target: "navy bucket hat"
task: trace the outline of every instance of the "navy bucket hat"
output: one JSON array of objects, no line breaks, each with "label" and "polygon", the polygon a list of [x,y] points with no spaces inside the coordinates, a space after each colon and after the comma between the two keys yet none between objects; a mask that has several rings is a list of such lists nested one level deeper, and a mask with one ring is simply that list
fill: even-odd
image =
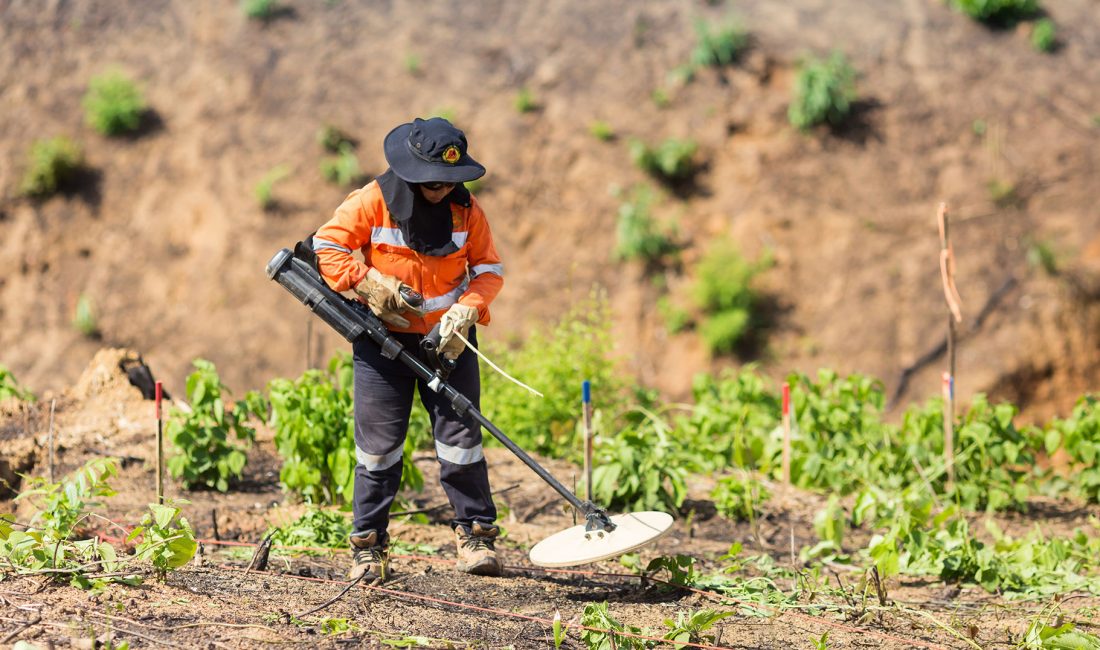
[{"label": "navy bucket hat", "polygon": [[464,133],[443,118],[435,117],[427,120],[416,118],[413,122],[400,125],[392,130],[384,139],[384,155],[390,167],[399,178],[411,183],[441,182],[460,183],[475,180],[485,174],[485,168],[467,154],[467,142]]}]

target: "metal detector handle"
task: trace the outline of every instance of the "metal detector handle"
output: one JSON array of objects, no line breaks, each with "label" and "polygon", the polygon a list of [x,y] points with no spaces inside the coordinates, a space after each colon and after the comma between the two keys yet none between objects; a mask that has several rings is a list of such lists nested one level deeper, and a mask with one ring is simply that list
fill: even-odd
[{"label": "metal detector handle", "polygon": [[456,360],[447,358],[441,355],[440,344],[441,340],[440,323],[437,323],[428,334],[423,337],[420,344],[421,348],[427,355],[431,364],[446,375],[453,371],[457,364]]},{"label": "metal detector handle", "polygon": [[423,295],[405,284],[400,284],[399,293],[406,304],[415,309],[420,309],[424,301]]}]

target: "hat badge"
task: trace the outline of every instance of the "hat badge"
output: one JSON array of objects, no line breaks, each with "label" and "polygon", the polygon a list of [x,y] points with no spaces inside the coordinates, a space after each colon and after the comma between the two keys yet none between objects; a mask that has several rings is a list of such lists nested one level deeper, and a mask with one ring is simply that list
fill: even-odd
[{"label": "hat badge", "polygon": [[461,156],[459,149],[455,146],[451,145],[444,150],[441,157],[443,161],[449,164],[453,164],[457,163]]}]

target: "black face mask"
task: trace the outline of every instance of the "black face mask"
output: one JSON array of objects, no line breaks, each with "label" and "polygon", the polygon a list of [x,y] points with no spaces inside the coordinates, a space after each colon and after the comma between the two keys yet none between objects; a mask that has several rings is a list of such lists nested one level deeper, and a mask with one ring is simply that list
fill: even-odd
[{"label": "black face mask", "polygon": [[402,180],[390,169],[377,178],[386,205],[409,247],[420,253],[432,256],[445,256],[457,252],[460,248],[452,241],[452,221],[451,204],[456,203],[464,207],[470,207],[470,194],[462,184],[457,184],[451,192],[438,203],[434,204],[428,201],[416,185]]}]

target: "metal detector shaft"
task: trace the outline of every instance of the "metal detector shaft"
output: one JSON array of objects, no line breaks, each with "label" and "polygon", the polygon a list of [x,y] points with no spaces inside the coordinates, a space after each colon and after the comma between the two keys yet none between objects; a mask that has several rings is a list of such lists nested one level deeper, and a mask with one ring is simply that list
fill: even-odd
[{"label": "metal detector shaft", "polygon": [[460,416],[468,414],[473,418],[576,509],[585,515],[589,528],[613,529],[614,525],[603,510],[590,501],[581,501],[473,406],[472,402],[444,380],[441,374],[431,369],[419,358],[405,349],[404,345],[392,336],[384,324],[363,304],[347,298],[332,290],[309,264],[284,248],[275,254],[267,266],[267,276],[280,284],[351,343],[366,335],[379,345],[384,357],[399,360],[427,383],[429,388],[445,397]]}]

